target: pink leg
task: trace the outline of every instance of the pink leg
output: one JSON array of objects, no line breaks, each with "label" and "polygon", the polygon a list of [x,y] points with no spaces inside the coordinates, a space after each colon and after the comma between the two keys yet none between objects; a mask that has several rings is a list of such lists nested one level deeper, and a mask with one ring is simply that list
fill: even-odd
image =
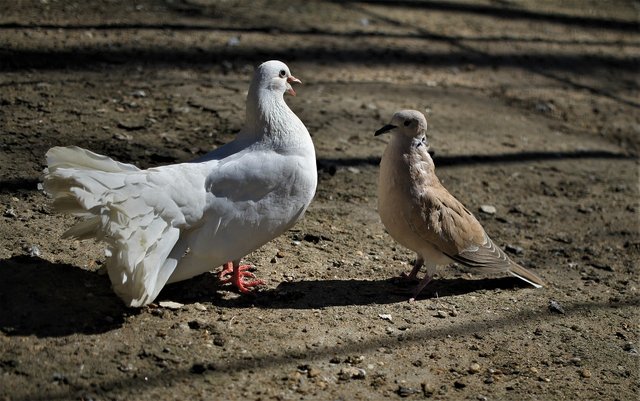
[{"label": "pink leg", "polygon": [[[240,265],[239,262],[233,262],[229,261],[224,266],[222,271],[218,275],[219,279],[222,284],[231,283],[242,293],[252,293],[248,288],[265,284],[265,282],[261,280],[245,281],[242,279],[245,277],[255,278],[256,276],[252,272],[246,271],[252,267],[249,265]],[[231,277],[225,277],[229,275]]]},{"label": "pink leg", "polygon": [[402,277],[412,281],[417,281],[417,275],[424,262],[423,258],[416,254],[416,258],[412,271],[408,274],[405,272],[402,273],[401,276]]},{"label": "pink leg", "polygon": [[409,300],[409,302],[414,302],[418,295],[428,284],[431,280],[433,276],[433,275],[428,272],[427,273],[424,277],[420,282],[414,291],[413,295]]}]

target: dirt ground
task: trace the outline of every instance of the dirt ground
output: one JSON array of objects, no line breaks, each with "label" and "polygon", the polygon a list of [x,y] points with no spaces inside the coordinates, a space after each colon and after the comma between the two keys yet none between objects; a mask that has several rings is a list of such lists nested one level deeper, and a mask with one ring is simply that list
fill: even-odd
[{"label": "dirt ground", "polygon": [[[634,400],[640,397],[639,337],[640,183],[639,7],[637,2],[503,0],[362,2],[304,1],[107,0],[84,2],[43,0],[0,3],[0,400],[349,400],[368,399],[565,400]],[[110,289],[100,244],[59,239],[73,218],[51,214],[47,198],[37,188],[46,150],[55,145],[78,145],[142,167],[186,161],[232,139],[243,123],[245,95],[253,67],[266,59],[282,59],[304,83],[287,101],[311,131],[318,154],[319,183],[314,203],[294,229],[245,258],[268,283],[255,297],[237,295],[208,274],[166,287],[157,300],[184,304],[176,309],[156,305],[128,310]],[[376,209],[378,162],[388,138],[372,136],[401,107],[425,111],[438,174],[450,191],[474,211],[493,239],[517,261],[543,277],[550,285],[538,291],[514,278],[481,276],[454,266],[443,269],[415,303],[407,303],[412,288],[397,277],[411,266],[413,254],[395,243],[381,225]],[[496,206],[493,216],[479,212],[481,205]]]}]

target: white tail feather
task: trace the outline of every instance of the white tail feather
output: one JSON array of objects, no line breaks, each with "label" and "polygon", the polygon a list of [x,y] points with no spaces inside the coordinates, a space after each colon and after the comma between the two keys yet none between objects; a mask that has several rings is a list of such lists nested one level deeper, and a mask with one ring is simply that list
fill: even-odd
[{"label": "white tail feather", "polygon": [[186,249],[186,245],[175,246],[180,240],[180,229],[172,226],[170,219],[163,218],[162,211],[149,204],[139,195],[143,191],[158,191],[147,182],[146,172],[132,165],[121,163],[78,147],[53,147],[46,155],[48,167],[45,171],[43,186],[45,192],[54,197],[53,206],[57,212],[70,213],[83,219],[64,233],[63,237],[82,239],[95,238],[106,242],[107,267],[114,290],[129,306],[141,306],[152,302],[165,284]]}]

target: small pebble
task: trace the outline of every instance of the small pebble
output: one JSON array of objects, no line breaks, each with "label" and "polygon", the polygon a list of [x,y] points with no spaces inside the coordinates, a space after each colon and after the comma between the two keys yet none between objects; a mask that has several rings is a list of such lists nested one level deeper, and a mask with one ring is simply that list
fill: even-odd
[{"label": "small pebble", "polygon": [[497,211],[496,207],[491,205],[481,205],[479,209],[481,212],[490,215],[495,215]]},{"label": "small pebble", "polygon": [[172,310],[176,310],[180,309],[185,305],[180,303],[172,301],[161,301],[160,303],[159,301],[159,306],[163,308],[171,309]]},{"label": "small pebble", "polygon": [[147,93],[143,90],[137,90],[133,92],[132,93],[131,95],[136,98],[143,98],[147,96]]},{"label": "small pebble", "polygon": [[439,318],[445,318],[447,317],[447,313],[446,312],[442,310],[439,310],[437,311],[435,316]]},{"label": "small pebble", "polygon": [[396,392],[401,397],[408,397],[414,394],[418,393],[418,390],[410,387],[403,386],[399,386]]},{"label": "small pebble", "polygon": [[366,372],[364,369],[350,366],[342,368],[341,369],[338,375],[339,379],[341,380],[360,379],[364,379],[366,376]]},{"label": "small pebble", "polygon": [[480,364],[476,363],[473,363],[469,366],[468,371],[469,373],[474,374],[480,372],[481,367]]},{"label": "small pebble", "polygon": [[422,383],[422,390],[424,395],[428,397],[435,393],[436,389],[436,386],[432,383]]},{"label": "small pebble", "polygon": [[520,255],[524,254],[524,250],[522,247],[515,245],[508,244],[505,246],[505,250],[510,253],[517,255]]},{"label": "small pebble", "polygon": [[387,321],[391,322],[393,321],[392,316],[391,314],[378,314],[379,318],[383,320],[387,320]]},{"label": "small pebble", "polygon": [[26,250],[30,257],[39,257],[41,254],[39,247],[36,245],[25,245],[24,248]]},{"label": "small pebble", "polygon": [[585,368],[580,371],[580,374],[582,378],[589,378],[593,375],[592,374],[589,370]]},{"label": "small pebble", "polygon": [[18,216],[13,208],[9,208],[7,209],[6,209],[3,215],[4,217],[15,218]]},{"label": "small pebble", "polygon": [[205,311],[208,309],[202,304],[197,302],[193,304],[193,308],[199,311]]},{"label": "small pebble", "polygon": [[549,309],[552,313],[565,314],[565,310],[564,309],[559,302],[558,302],[554,300],[549,300],[549,304],[548,307]]}]

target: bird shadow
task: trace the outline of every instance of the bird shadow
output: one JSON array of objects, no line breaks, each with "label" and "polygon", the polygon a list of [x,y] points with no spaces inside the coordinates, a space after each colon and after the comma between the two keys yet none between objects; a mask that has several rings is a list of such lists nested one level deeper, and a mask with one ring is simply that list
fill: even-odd
[{"label": "bird shadow", "polygon": [[[34,335],[38,337],[59,337],[76,333],[95,334],[107,332],[121,327],[128,317],[141,313],[141,309],[129,308],[114,294],[108,276],[63,263],[53,263],[38,257],[22,255],[0,260],[0,331],[9,336]],[[204,274],[185,281],[165,286],[156,302],[169,299],[187,304],[197,302],[209,302],[215,306],[233,308],[256,307],[267,309],[317,309],[335,306],[350,306],[407,302],[416,283],[397,277],[378,280],[307,280],[281,283],[275,288],[258,291],[255,295],[230,295],[228,286],[221,286],[215,274]],[[470,293],[482,290],[511,289],[527,286],[517,278],[507,278],[470,280],[459,278],[446,278],[434,280],[418,297],[418,301]]]},{"label": "bird shadow", "polygon": [[[280,283],[276,288],[260,290],[253,294],[234,296],[228,296],[228,287],[220,287],[214,275],[210,274],[165,287],[158,299],[169,299],[183,303],[209,302],[216,306],[232,308],[257,307],[265,309],[319,309],[327,307],[381,304],[389,304],[408,301],[417,283],[400,277],[375,280],[352,279],[348,280],[305,280]],[[526,283],[514,277],[470,279],[458,278],[445,278],[435,279],[419,294],[416,301],[461,295],[481,291],[498,290],[509,290],[529,287]],[[216,286],[220,291],[213,295],[211,294]]]},{"label": "bird shadow", "polygon": [[127,316],[137,314],[137,310],[128,308],[116,297],[112,290],[108,277],[67,264],[50,262],[41,258],[22,255],[0,260],[0,330],[7,335],[34,335],[38,337],[58,337],[76,333],[91,334],[103,333],[121,327]]}]

